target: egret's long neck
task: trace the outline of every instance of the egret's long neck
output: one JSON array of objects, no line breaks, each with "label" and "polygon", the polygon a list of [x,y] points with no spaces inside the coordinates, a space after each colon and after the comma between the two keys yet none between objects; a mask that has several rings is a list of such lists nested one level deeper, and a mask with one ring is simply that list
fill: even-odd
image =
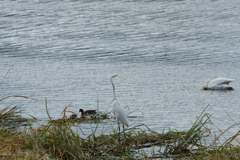
[{"label": "egret's long neck", "polygon": [[110,80],[111,81],[113,88],[113,97],[115,100],[115,86],[112,80],[113,78],[112,76]]}]

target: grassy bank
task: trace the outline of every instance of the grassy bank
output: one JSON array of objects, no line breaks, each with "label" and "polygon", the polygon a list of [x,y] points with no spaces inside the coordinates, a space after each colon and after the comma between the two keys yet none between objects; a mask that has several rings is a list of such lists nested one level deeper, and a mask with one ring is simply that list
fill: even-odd
[{"label": "grassy bank", "polygon": [[240,150],[239,146],[233,146],[232,143],[238,137],[239,133],[230,138],[220,145],[215,144],[216,140],[212,139],[211,141],[206,142],[209,137],[215,137],[219,140],[219,136],[212,136],[208,126],[211,125],[211,116],[203,112],[199,116],[189,130],[185,131],[174,131],[170,130],[165,133],[158,133],[151,130],[146,126],[142,125],[133,127],[126,130],[126,138],[118,143],[117,132],[95,136],[94,130],[91,135],[86,138],[82,138],[72,130],[72,125],[80,124],[82,121],[77,122],[63,117],[61,120],[55,121],[50,121],[47,125],[36,128],[31,128],[30,126],[26,126],[20,130],[18,127],[25,123],[30,123],[29,119],[22,118],[20,115],[20,109],[17,107],[0,109],[0,119],[1,123],[0,134],[0,159],[123,159],[121,158],[130,159],[168,158],[179,159],[239,159],[240,155]]}]

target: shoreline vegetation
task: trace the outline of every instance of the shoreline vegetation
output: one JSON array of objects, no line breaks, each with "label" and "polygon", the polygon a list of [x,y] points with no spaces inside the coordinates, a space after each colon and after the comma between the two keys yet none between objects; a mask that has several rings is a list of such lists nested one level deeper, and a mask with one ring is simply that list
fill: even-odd
[{"label": "shoreline vegetation", "polygon": [[[66,117],[67,108],[70,107],[70,104],[62,111],[60,119],[54,120],[49,115],[47,107],[47,99],[45,99],[46,112],[49,118],[48,124],[40,125],[35,117],[31,115],[32,118],[25,118],[21,116],[22,111],[20,106],[0,108],[0,159],[9,160],[15,159],[34,160],[57,160],[100,159],[183,159],[206,159],[210,160],[223,159],[229,159],[234,160],[240,158],[240,148],[238,138],[240,131],[220,144],[219,140],[227,130],[239,125],[236,123],[218,135],[210,129],[215,125],[211,121],[211,115],[205,112],[208,106],[200,114],[192,125],[189,130],[184,131],[170,130],[159,133],[151,130],[144,124],[125,129],[126,134],[126,138],[118,142],[118,132],[116,127],[112,133],[106,134],[102,133],[98,135],[95,134],[99,124],[106,119],[111,120],[112,118],[107,111],[112,102],[110,103],[105,112],[100,112],[97,106],[98,112],[95,116],[88,118],[78,118],[74,119]],[[72,130],[73,126],[78,127],[81,131],[81,122],[93,123],[97,124],[95,128],[91,127],[92,132],[88,137],[83,138]],[[11,97],[18,97],[28,99],[37,100],[29,97],[15,95],[2,98],[0,102]],[[11,66],[6,74],[0,84],[1,85],[16,61]],[[31,127],[35,124],[38,124],[38,127]]]},{"label": "shoreline vegetation", "polygon": [[[132,127],[125,130],[126,134],[126,138],[118,142],[117,134],[118,136],[117,128],[112,133],[106,134],[95,135],[98,125],[104,119],[113,119],[105,114],[101,113],[94,117],[86,118],[70,119],[66,117],[66,107],[61,114],[62,118],[55,120],[50,119],[46,125],[41,125],[38,127],[32,127],[32,124],[38,123],[37,119],[33,117],[29,119],[21,117],[21,111],[20,106],[15,106],[11,108],[7,107],[0,110],[0,159],[23,159],[27,160],[32,159],[37,159],[41,160],[48,159],[67,159],[71,160],[82,159],[215,159],[239,159],[240,155],[240,149],[237,138],[240,132],[231,137],[221,144],[219,141],[220,137],[229,129],[234,126],[231,126],[219,135],[215,135],[210,128],[214,125],[211,121],[211,115],[205,112],[208,106],[203,111],[192,125],[189,130],[184,131],[170,130],[166,132],[158,133],[151,130],[144,124]],[[73,131],[72,126],[77,126],[81,129],[80,123],[88,121],[90,118],[92,122],[97,124],[96,128],[92,128],[92,132],[88,137],[84,138],[77,134]],[[237,146],[232,144],[233,141],[238,142]],[[31,99],[31,98],[23,96],[19,97]],[[46,102],[46,112],[47,110],[47,99]]]}]

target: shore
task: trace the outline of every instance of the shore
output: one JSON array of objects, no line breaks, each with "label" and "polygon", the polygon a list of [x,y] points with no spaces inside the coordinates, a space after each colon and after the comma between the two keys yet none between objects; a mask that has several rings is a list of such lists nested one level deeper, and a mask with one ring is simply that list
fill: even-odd
[{"label": "shore", "polygon": [[[1,139],[0,146],[0,158],[3,159],[124,159],[150,159],[154,158],[159,159],[216,159],[237,159],[240,155],[240,150],[239,145],[233,145],[233,141],[237,141],[238,133],[228,139],[220,145],[219,140],[222,134],[218,135],[213,135],[209,126],[214,124],[211,123],[211,115],[205,112],[205,110],[201,113],[189,130],[185,131],[170,130],[159,133],[149,129],[148,127],[143,124],[125,129],[126,137],[125,139],[122,131],[121,134],[121,140],[118,142],[118,129],[113,129],[113,133],[95,136],[95,132],[97,128],[93,128],[92,133],[87,138],[83,138],[77,134],[72,130],[72,126],[81,128],[80,124],[86,120],[91,123],[95,123],[100,124],[102,119],[113,118],[106,115],[102,116],[98,115],[94,117],[71,119],[65,116],[64,110],[61,119],[55,120],[49,120],[47,124],[36,128],[31,127],[33,123],[38,123],[36,118],[27,119],[20,116],[21,109],[17,106],[11,108],[9,107],[0,110],[0,119],[1,123],[0,134]],[[140,130],[140,126],[146,128]]]}]

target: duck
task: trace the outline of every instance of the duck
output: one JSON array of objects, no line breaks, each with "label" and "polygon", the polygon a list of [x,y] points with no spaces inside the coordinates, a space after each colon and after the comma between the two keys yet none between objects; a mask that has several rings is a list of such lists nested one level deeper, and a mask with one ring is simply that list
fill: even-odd
[{"label": "duck", "polygon": [[212,80],[207,80],[203,86],[202,85],[202,90],[233,90],[233,87],[230,86],[229,83],[234,81],[234,79],[224,78],[218,78],[216,79],[215,79],[211,81]]},{"label": "duck", "polygon": [[71,119],[72,119],[72,120],[77,118],[77,114],[73,114],[68,118]]},{"label": "duck", "polygon": [[87,115],[91,115],[96,114],[96,110],[89,110],[83,111],[85,110],[81,109],[80,108],[79,113],[80,111],[82,116]]}]

